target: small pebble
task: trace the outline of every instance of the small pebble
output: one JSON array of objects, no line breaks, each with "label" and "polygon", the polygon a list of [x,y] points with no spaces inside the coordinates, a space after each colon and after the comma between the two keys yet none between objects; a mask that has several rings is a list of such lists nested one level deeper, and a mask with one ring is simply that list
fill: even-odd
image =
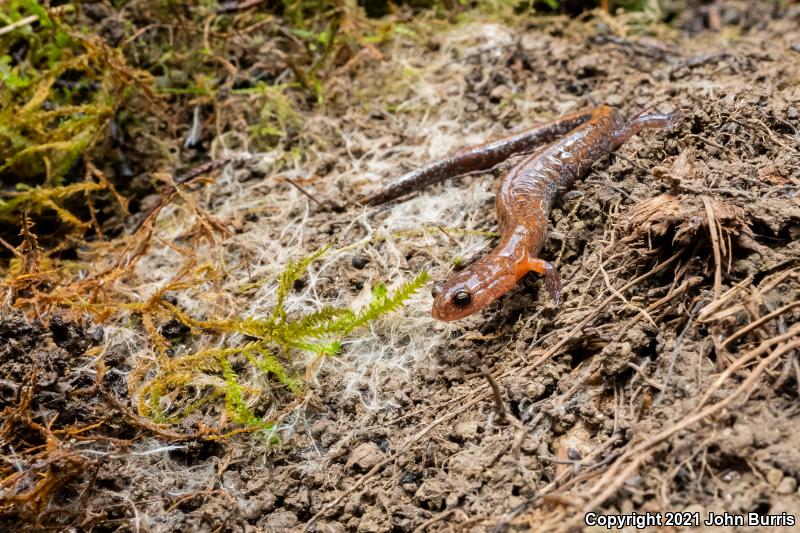
[{"label": "small pebble", "polygon": [[610,94],[606,99],[605,103],[611,106],[618,107],[625,103],[625,97],[620,94]]},{"label": "small pebble", "polygon": [[770,469],[766,474],[766,478],[769,484],[773,486],[778,486],[780,482],[781,482],[783,478],[783,474],[780,470],[776,469]]},{"label": "small pebble", "polygon": [[374,442],[368,441],[358,446],[352,451],[347,464],[347,468],[354,466],[363,471],[367,471],[384,459],[384,454]]},{"label": "small pebble", "polygon": [[463,440],[469,440],[475,438],[477,434],[478,427],[478,423],[473,420],[467,420],[463,421],[460,421],[455,424],[452,429],[454,435]]},{"label": "small pebble", "polygon": [[359,255],[353,255],[351,261],[353,267],[360,270],[364,268],[369,261],[369,258]]},{"label": "small pebble", "polygon": [[797,489],[797,481],[794,477],[786,476],[781,481],[778,485],[776,492],[781,495],[786,495],[793,494]]}]

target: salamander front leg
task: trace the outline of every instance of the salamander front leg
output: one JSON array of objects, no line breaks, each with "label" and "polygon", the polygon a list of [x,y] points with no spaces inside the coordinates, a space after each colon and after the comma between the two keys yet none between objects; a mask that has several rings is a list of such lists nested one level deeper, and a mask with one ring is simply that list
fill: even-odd
[{"label": "salamander front leg", "polygon": [[538,258],[531,258],[528,262],[529,269],[545,277],[545,287],[549,295],[554,301],[557,307],[560,305],[561,297],[561,282],[556,268],[550,263]]}]

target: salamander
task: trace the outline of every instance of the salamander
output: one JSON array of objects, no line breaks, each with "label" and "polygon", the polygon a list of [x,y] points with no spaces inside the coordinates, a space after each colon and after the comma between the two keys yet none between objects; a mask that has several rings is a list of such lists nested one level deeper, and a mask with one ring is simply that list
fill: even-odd
[{"label": "salamander", "polygon": [[584,176],[597,159],[616,150],[635,134],[644,129],[674,129],[682,116],[680,112],[643,115],[626,121],[615,108],[604,105],[589,111],[579,112],[505,139],[470,148],[406,174],[383,192],[373,197],[373,203],[378,203],[407,193],[419,186],[476,170],[489,168],[513,154],[562,135],[564,136],[537,152],[527,156],[502,179],[496,198],[496,211],[501,234],[500,241],[492,251],[462,271],[455,273],[443,283],[434,283],[432,315],[435,319],[446,321],[456,320],[480,311],[509,290],[530,271],[543,275],[546,289],[558,306],[560,299],[560,280],[555,266],[537,256],[546,241],[549,214],[555,202],[562,193],[571,188],[575,180]]},{"label": "salamander", "polygon": [[[497,192],[496,207],[501,236],[500,241],[493,250],[465,269],[452,275],[446,282],[434,284],[432,316],[439,320],[456,320],[480,311],[509,290],[524,276],[531,271],[545,276],[545,288],[556,303],[560,303],[561,284],[558,273],[552,264],[537,257],[547,238],[548,217],[555,201],[579,179],[586,174],[597,159],[616,150],[638,132],[645,129],[673,129],[682,116],[680,112],[639,116],[627,121],[616,110],[608,106],[600,106],[587,114],[581,113],[570,115],[534,130],[542,132],[568,131],[566,135],[543,149],[526,157],[504,177]],[[482,148],[471,148],[417,171],[426,176],[429,168],[447,169],[436,176],[435,181],[453,176],[455,171],[473,167],[466,164],[444,163],[450,161],[472,161],[464,156]],[[387,189],[396,192],[409,186],[400,184]],[[434,180],[428,176],[424,179],[417,176],[415,184]],[[495,159],[495,155],[484,157],[482,164]],[[550,138],[538,132],[536,139]],[[408,181],[414,174],[410,173],[404,179]],[[494,152],[509,153],[503,149]]]}]

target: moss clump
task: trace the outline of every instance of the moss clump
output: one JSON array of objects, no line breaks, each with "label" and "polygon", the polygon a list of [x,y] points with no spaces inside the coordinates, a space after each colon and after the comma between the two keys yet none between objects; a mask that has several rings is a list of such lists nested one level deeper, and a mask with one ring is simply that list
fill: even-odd
[{"label": "moss clump", "polygon": [[109,47],[99,37],[77,31],[58,17],[72,15],[71,5],[47,10],[38,2],[30,0],[12,0],[0,6],[0,25],[9,29],[0,36],[0,134],[0,183],[16,186],[21,192],[5,193],[6,199],[0,201],[0,218],[17,220],[20,210],[36,213],[53,209],[62,220],[75,227],[87,227],[60,202],[77,193],[87,193],[104,187],[95,182],[63,187],[76,162],[94,147],[132,89],[139,88],[150,96],[150,75],[130,68],[119,50]]},{"label": "moss clump", "polygon": [[302,395],[303,380],[296,366],[298,351],[321,356],[333,356],[340,352],[342,339],[354,331],[397,309],[428,280],[427,273],[423,272],[410,281],[403,284],[391,295],[383,283],[374,287],[370,304],[357,311],[345,308],[324,307],[316,312],[297,317],[290,317],[285,308],[286,299],[295,282],[300,279],[311,263],[325,252],[327,247],[298,261],[290,262],[277,280],[277,300],[274,308],[267,318],[244,317],[235,319],[202,321],[193,319],[172,304],[160,299],[159,305],[171,311],[178,320],[198,334],[215,336],[221,344],[227,342],[224,336],[234,334],[233,339],[245,339],[229,347],[214,348],[179,356],[167,356],[167,341],[163,338],[155,344],[162,348],[152,367],[137,372],[151,376],[138,388],[138,407],[141,413],[162,422],[178,422],[200,407],[216,401],[223,401],[225,418],[251,429],[270,429],[273,421],[260,418],[252,408],[269,388],[269,383],[278,385],[294,396]]}]

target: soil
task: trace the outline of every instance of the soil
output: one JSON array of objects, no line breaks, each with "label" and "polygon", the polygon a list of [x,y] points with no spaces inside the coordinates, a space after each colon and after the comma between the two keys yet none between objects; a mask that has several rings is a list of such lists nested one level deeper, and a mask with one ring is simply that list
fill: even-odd
[{"label": "soil", "polygon": [[[502,23],[471,20],[447,29],[395,40],[383,60],[368,56],[331,81],[328,107],[309,113],[299,143],[314,139],[303,163],[277,163],[274,154],[256,155],[193,193],[196,202],[237,231],[199,253],[224,260],[245,281],[279,272],[277,259],[306,253],[334,239],[341,247],[306,276],[291,300],[295,312],[323,303],[362,302],[377,281],[399,283],[426,268],[435,280],[479,256],[492,245],[494,183],[511,161],[488,174],[451,180],[389,205],[368,209],[352,203],[406,170],[464,146],[585,107],[608,103],[630,116],[649,108],[684,111],[685,117],[675,132],[645,131],[596,165],[552,210],[550,238],[541,256],[557,265],[564,287],[561,307],[549,300],[539,278],[531,276],[481,314],[450,324],[434,322],[427,291],[345,346],[342,356],[323,361],[301,406],[282,419],[277,443],[248,433],[218,441],[175,439],[133,417],[127,375],[145,355],[134,326],[119,322],[105,328],[53,318],[47,326],[9,315],[0,320],[0,408],[14,405],[30,387],[36,422],[44,425],[59,413],[50,430],[106,420],[103,437],[77,442],[61,434],[56,440],[86,468],[65,482],[56,500],[36,514],[36,527],[116,531],[581,531],[585,511],[612,514],[679,511],[769,515],[800,514],[800,365],[796,330],[800,312],[800,200],[800,5],[757,16],[746,3],[729,3],[718,29],[697,26],[704,16],[687,10],[668,28],[631,16],[521,17]],[[149,250],[128,285],[144,297],[175,273],[177,251]],[[91,360],[102,352],[109,395],[81,393]],[[164,210],[162,232],[179,240],[191,208],[177,205]],[[198,315],[231,303],[197,292],[176,299]],[[236,312],[254,314],[265,301],[260,292],[236,299]],[[708,527],[707,531],[789,531],[787,526]],[[783,307],[782,312],[728,341],[736,331]],[[179,343],[186,332],[173,323],[171,336]],[[281,178],[297,180],[314,202]],[[46,443],[46,431],[38,429],[32,445]],[[0,526],[13,529],[12,513]],[[115,448],[113,438],[134,444]]]}]

